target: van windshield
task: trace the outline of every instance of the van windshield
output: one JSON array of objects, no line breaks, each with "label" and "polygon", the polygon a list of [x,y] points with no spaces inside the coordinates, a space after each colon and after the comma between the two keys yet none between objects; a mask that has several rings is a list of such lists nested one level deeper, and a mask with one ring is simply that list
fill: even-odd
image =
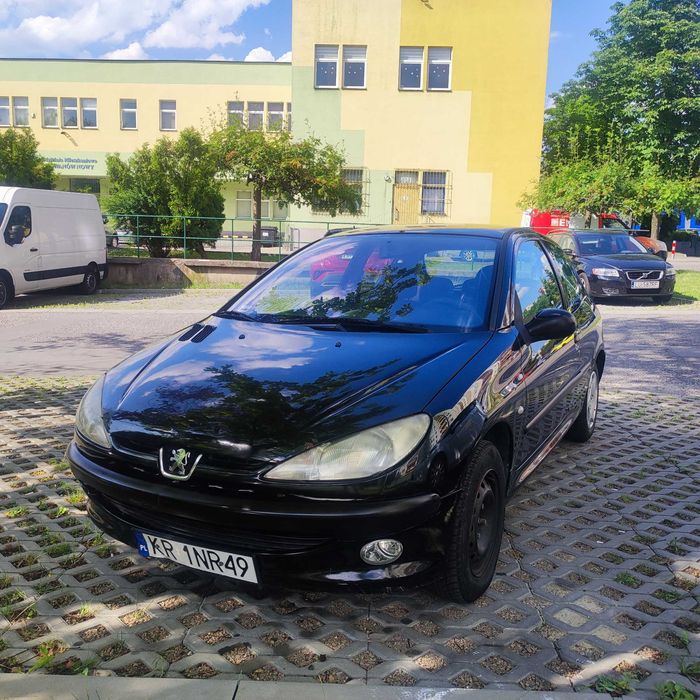
[{"label": "van windshield", "polygon": [[0,229],[1,229],[6,211],[8,206],[6,203],[0,203]]}]

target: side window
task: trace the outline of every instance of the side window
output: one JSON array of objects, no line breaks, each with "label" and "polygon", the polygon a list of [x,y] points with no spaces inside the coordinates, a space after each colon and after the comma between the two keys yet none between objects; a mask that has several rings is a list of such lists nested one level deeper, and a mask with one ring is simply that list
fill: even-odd
[{"label": "side window", "polygon": [[533,240],[525,240],[518,247],[515,254],[514,286],[522,311],[523,320],[526,324],[533,319],[541,309],[563,306],[561,295],[554,270],[539,243]]},{"label": "side window", "polygon": [[[581,295],[578,276],[569,259],[562,249],[552,245],[548,245],[547,249],[553,260],[555,268],[560,278],[566,299],[567,303],[567,307],[570,311],[574,301]],[[566,237],[572,245],[573,243],[569,237]]]},{"label": "side window", "polygon": [[4,231],[4,237],[6,242],[11,245],[22,243],[31,233],[32,228],[31,211],[29,207],[20,205],[13,208]]}]

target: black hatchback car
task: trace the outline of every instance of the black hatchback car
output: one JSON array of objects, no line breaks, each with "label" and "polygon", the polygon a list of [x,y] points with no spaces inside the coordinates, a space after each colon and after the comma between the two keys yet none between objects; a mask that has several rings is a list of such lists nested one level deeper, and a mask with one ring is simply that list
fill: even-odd
[{"label": "black hatchback car", "polygon": [[584,230],[580,231],[556,232],[549,235],[575,262],[583,284],[590,295],[595,298],[642,296],[653,297],[662,302],[668,301],[672,298],[675,285],[676,273],[672,265],[659,257],[649,252],[637,241],[626,232]]},{"label": "black hatchback car", "polygon": [[[462,602],[478,598],[490,585],[500,549],[506,499],[565,435],[582,442],[590,438],[596,423],[599,381],[605,363],[601,319],[565,255],[555,244],[530,230],[410,229],[349,230],[317,241],[278,264],[213,315],[113,368],[86,393],[77,412],[75,437],[66,454],[89,499],[89,514],[101,529],[150,557],[168,558],[184,565],[253,584],[350,585],[364,588],[438,581],[449,596]],[[319,269],[334,271],[319,291],[312,279]]]}]

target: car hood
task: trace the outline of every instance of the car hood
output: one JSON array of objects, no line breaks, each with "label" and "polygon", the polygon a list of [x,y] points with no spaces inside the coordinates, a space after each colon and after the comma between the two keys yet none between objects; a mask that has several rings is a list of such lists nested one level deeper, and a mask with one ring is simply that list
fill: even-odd
[{"label": "car hood", "polygon": [[103,395],[105,422],[116,445],[147,453],[184,440],[186,445],[248,458],[256,456],[268,460],[390,420],[422,411],[440,388],[476,354],[491,336],[490,332],[456,333],[404,333],[344,332],[250,322],[211,317],[176,338],[126,360],[107,374]]},{"label": "car hood", "polygon": [[634,253],[630,254],[590,255],[579,258],[590,267],[596,266],[605,265],[625,270],[664,270],[668,267],[666,263],[658,257],[652,254],[642,253]]}]

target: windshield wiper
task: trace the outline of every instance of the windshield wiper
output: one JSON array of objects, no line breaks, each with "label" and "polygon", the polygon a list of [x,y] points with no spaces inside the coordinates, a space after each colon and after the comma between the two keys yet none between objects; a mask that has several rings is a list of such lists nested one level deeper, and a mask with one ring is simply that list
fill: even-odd
[{"label": "windshield wiper", "polygon": [[263,322],[290,325],[305,325],[320,329],[351,331],[355,330],[362,331],[412,333],[426,333],[427,329],[410,324],[396,323],[370,319],[347,317],[317,317],[297,315],[286,315],[265,314],[255,319]]},{"label": "windshield wiper", "polygon": [[260,320],[259,318],[242,312],[236,311],[222,311],[215,313],[216,316],[228,319],[256,322]]}]

